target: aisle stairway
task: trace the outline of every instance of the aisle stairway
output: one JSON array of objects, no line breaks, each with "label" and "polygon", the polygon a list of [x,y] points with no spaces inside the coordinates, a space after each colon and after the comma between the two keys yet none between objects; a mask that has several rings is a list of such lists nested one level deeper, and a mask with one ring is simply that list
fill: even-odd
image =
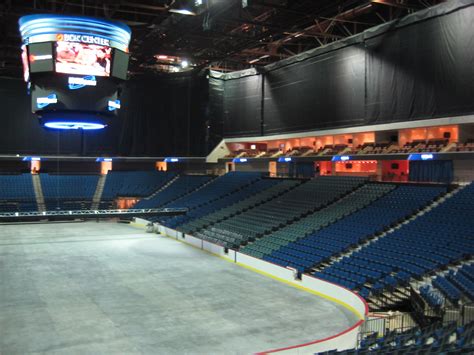
[{"label": "aisle stairway", "polygon": [[36,201],[38,209],[39,212],[43,212],[46,211],[46,206],[41,184],[40,175],[38,174],[32,174],[33,188],[34,188],[35,196]]},{"label": "aisle stairway", "polygon": [[91,210],[95,210],[99,209],[100,204],[105,184],[107,178],[107,174],[100,176],[97,185],[93,198],[93,200],[91,206]]}]

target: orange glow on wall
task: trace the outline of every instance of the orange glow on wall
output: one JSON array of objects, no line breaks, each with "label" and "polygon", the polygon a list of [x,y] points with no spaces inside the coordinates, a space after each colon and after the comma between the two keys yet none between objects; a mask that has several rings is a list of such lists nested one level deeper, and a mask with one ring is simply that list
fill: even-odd
[{"label": "orange glow on wall", "polygon": [[[449,139],[449,142],[457,142],[459,135],[459,129],[458,125],[451,125],[447,126],[443,126],[427,127],[412,129],[404,129],[399,131],[399,145],[402,146],[409,142],[413,142],[415,140],[445,139]],[[444,137],[445,133],[449,133],[450,137],[448,138]]]},{"label": "orange glow on wall", "polygon": [[377,170],[377,161],[373,160],[366,160],[362,161],[335,162],[335,173],[353,174],[366,175],[375,174]]},{"label": "orange glow on wall", "polygon": [[352,138],[352,134],[345,134],[341,135],[337,135],[333,136],[333,144],[336,145],[350,145],[349,140],[353,139]]},{"label": "orange glow on wall", "polygon": [[330,161],[320,161],[319,164],[320,171],[320,175],[324,176],[327,175],[332,175],[332,167],[333,163]]},{"label": "orange glow on wall", "polygon": [[40,171],[41,165],[41,161],[33,160],[31,160],[31,173],[34,174],[38,174]]},{"label": "orange glow on wall", "polygon": [[158,171],[167,171],[167,162],[161,161],[157,161],[155,164],[155,169]]},{"label": "orange glow on wall", "polygon": [[315,143],[316,141],[315,149],[319,149],[327,145],[333,145],[334,143],[334,137],[332,136],[319,136],[321,137],[316,137]]},{"label": "orange glow on wall", "polygon": [[120,198],[116,200],[117,208],[120,209],[126,209],[133,208],[133,206],[141,200],[134,198]]},{"label": "orange glow on wall", "polygon": [[311,137],[307,138],[301,138],[300,141],[300,147],[313,147],[314,141],[315,143],[315,138]]},{"label": "orange glow on wall", "polygon": [[246,147],[246,143],[228,143],[227,145],[229,150],[232,152],[235,152],[240,150],[244,150]]},{"label": "orange glow on wall", "polygon": [[[453,125],[449,126],[443,126],[431,127],[427,129],[427,139],[449,139],[449,142],[458,142],[459,129],[458,125]],[[447,138],[444,136],[446,133],[451,137]]]},{"label": "orange glow on wall", "polygon": [[409,169],[409,162],[406,160],[393,160],[387,161],[383,160],[385,161],[381,161],[382,167],[382,180],[387,181],[395,181],[404,182],[408,181]]},{"label": "orange glow on wall", "polygon": [[277,162],[273,161],[270,161],[269,164],[269,173],[270,177],[275,177],[277,174]]},{"label": "orange glow on wall", "polygon": [[106,175],[108,172],[108,171],[112,170],[112,162],[109,162],[103,161],[102,160],[100,170],[101,168],[101,173],[102,175]]},{"label": "orange glow on wall", "polygon": [[353,134],[353,142],[352,147],[356,148],[366,143],[374,143],[375,141],[375,133],[373,132],[363,132],[365,133],[361,133]]}]

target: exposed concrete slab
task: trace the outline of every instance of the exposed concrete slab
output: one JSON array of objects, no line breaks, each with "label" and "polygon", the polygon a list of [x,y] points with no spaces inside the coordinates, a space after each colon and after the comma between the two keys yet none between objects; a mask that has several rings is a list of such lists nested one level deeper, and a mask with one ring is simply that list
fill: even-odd
[{"label": "exposed concrete slab", "polygon": [[217,354],[243,354],[306,342],[335,334],[355,323],[355,316],[340,306],[295,288],[258,274],[174,240],[145,232],[127,225],[108,222],[11,225],[0,225],[0,354],[36,352],[58,353],[104,353]]}]

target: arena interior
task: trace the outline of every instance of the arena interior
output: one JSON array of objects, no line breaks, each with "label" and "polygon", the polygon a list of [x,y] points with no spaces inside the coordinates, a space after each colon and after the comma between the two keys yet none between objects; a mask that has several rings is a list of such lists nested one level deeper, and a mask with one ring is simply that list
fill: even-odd
[{"label": "arena interior", "polygon": [[474,350],[474,4],[473,0],[148,0],[126,1],[70,0],[15,1],[0,3],[0,249],[0,354],[473,354]]}]

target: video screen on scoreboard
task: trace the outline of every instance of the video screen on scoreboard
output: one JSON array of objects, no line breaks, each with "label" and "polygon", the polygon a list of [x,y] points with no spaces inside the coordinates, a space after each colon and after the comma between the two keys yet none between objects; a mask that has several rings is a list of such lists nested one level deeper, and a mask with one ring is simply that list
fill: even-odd
[{"label": "video screen on scoreboard", "polygon": [[110,47],[98,45],[73,42],[58,41],[56,45],[56,72],[61,73],[79,75],[110,76],[112,50]]}]

